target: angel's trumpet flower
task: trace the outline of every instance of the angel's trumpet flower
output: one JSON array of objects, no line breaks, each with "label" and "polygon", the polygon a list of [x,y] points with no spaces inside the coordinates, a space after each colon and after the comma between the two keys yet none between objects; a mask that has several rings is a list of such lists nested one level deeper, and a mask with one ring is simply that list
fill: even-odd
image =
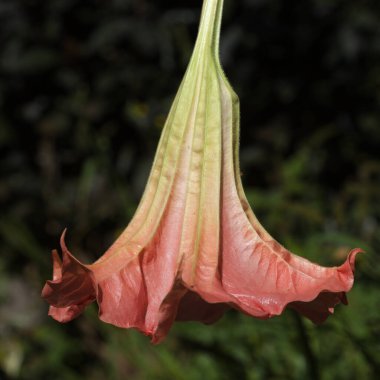
[{"label": "angel's trumpet flower", "polygon": [[52,281],[47,281],[42,296],[51,304],[49,314],[58,321],[65,322],[75,318],[90,303],[97,300],[100,320],[125,328],[135,328],[150,336],[155,343],[165,337],[174,321],[195,320],[210,324],[220,318],[227,308],[232,307],[254,317],[265,318],[281,314],[288,305],[317,323],[324,321],[338,302],[346,303],[345,293],[352,288],[355,256],[361,249],[351,250],[345,263],[338,267],[327,268],[319,266],[289,252],[273,239],[261,225],[250,208],[242,188],[238,158],[239,128],[239,109],[238,98],[229,84],[221,68],[218,55],[219,35],[223,0],[205,0],[196,44],[187,70],[164,127],[150,175],[143,197],[134,217],[121,235],[99,260],[89,265],[84,265],[72,256],[61,239],[63,260],[53,251],[54,272]]}]

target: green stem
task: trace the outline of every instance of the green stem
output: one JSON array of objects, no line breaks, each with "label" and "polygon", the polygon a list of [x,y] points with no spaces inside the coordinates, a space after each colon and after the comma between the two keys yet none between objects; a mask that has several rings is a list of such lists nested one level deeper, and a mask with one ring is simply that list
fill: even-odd
[{"label": "green stem", "polygon": [[203,4],[201,17],[199,29],[196,43],[194,53],[197,54],[203,54],[207,52],[211,52],[216,60],[218,60],[219,54],[219,48],[220,30],[222,14],[223,4],[223,0],[204,0]]}]

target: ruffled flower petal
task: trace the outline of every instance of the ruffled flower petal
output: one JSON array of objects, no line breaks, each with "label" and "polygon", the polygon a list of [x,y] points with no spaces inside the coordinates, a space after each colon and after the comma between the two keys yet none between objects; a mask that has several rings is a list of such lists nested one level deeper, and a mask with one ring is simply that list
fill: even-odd
[{"label": "ruffled flower petal", "polygon": [[65,246],[64,233],[61,239],[62,262],[57,252],[53,251],[53,279],[46,282],[42,295],[50,305],[49,315],[61,322],[67,322],[78,316],[90,302],[97,301],[100,320],[122,328],[134,328],[151,337],[154,343],[160,342],[166,335],[175,321],[199,321],[207,324],[214,323],[231,307],[251,316],[264,319],[281,314],[287,306],[292,308],[316,323],[321,323],[331,314],[338,303],[347,304],[346,295],[353,285],[355,256],[362,250],[356,248],[350,252],[345,263],[338,267],[326,268],[313,263],[290,252],[273,239],[257,220],[245,197],[240,177],[238,150],[239,138],[239,103],[221,68],[218,57],[218,47],[222,0],[205,0],[198,37],[189,66],[173,104],[162,134],[146,189],[135,215],[123,233],[99,260],[87,266],[74,258]]},{"label": "ruffled flower petal", "polygon": [[91,303],[96,299],[93,284],[90,273],[80,262],[73,257],[67,249],[64,240],[64,233],[61,239],[61,247],[63,255],[62,262],[57,251],[52,251],[53,271],[53,279],[46,282],[42,292],[42,297],[51,305],[49,309],[49,315],[60,322],[69,322],[83,312],[87,305]]}]

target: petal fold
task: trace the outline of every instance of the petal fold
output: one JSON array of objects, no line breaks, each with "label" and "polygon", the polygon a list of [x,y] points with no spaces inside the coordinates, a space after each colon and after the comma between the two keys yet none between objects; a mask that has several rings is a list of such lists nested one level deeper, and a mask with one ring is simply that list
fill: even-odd
[{"label": "petal fold", "polygon": [[61,238],[62,261],[60,258],[57,251],[52,251],[53,269],[53,279],[46,282],[42,292],[42,297],[51,305],[49,309],[49,315],[58,321],[63,322],[67,322],[77,317],[85,308],[88,304],[94,301],[96,297],[95,290],[91,273],[87,268],[71,255],[66,246],[64,241],[65,235],[65,231]]}]

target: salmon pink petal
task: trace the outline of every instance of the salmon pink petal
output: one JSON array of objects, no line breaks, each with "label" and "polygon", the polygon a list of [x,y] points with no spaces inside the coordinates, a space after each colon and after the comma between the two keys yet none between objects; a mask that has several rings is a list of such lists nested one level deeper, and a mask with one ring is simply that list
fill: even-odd
[{"label": "salmon pink petal", "polygon": [[66,307],[58,307],[50,306],[49,309],[48,315],[50,316],[57,321],[63,323],[65,323],[69,322],[74,319],[82,313],[88,304],[92,302],[92,300],[89,300],[89,301],[79,305],[74,305]]},{"label": "salmon pink petal", "polygon": [[223,0],[205,0],[197,39],[190,62],[165,124],[145,191],[137,211],[128,226],[110,248],[94,264],[84,265],[73,257],[66,247],[63,234],[61,240],[62,262],[57,252],[53,252],[53,279],[46,282],[42,295],[50,305],[49,314],[58,321],[67,322],[80,314],[89,303],[96,301],[99,307],[99,318],[105,322],[124,328],[134,328],[151,337],[154,344],[162,341],[175,321],[199,321],[207,324],[216,322],[231,307],[251,316],[264,319],[280,314],[289,306],[318,324],[324,321],[339,302],[347,304],[346,295],[353,285],[355,258],[360,249],[352,250],[346,262],[338,267],[326,268],[313,263],[290,252],[273,239],[258,221],[246,199],[241,182],[239,163],[239,101],[223,73],[218,56],[219,37]]},{"label": "salmon pink petal", "polygon": [[344,292],[335,293],[327,292],[321,292],[315,299],[309,302],[303,302],[299,301],[291,303],[288,306],[309,319],[316,324],[320,324],[324,322],[330,315],[334,313],[334,309],[337,304],[342,303],[347,305],[347,298]]},{"label": "salmon pink petal", "polygon": [[42,292],[42,297],[46,299],[50,305],[49,314],[55,319],[61,322],[67,322],[78,316],[84,309],[87,305],[95,300],[95,292],[90,272],[86,267],[73,257],[67,249],[64,240],[64,233],[61,239],[61,246],[63,257],[62,262],[56,250],[52,252],[53,265],[53,280],[46,282]]},{"label": "salmon pink petal", "polygon": [[188,291],[185,296],[181,300],[177,313],[176,317],[176,321],[198,321],[206,324],[210,324],[214,323],[220,319],[226,311],[230,308],[228,304],[222,303],[208,303],[201,298],[198,294],[191,291]]}]

